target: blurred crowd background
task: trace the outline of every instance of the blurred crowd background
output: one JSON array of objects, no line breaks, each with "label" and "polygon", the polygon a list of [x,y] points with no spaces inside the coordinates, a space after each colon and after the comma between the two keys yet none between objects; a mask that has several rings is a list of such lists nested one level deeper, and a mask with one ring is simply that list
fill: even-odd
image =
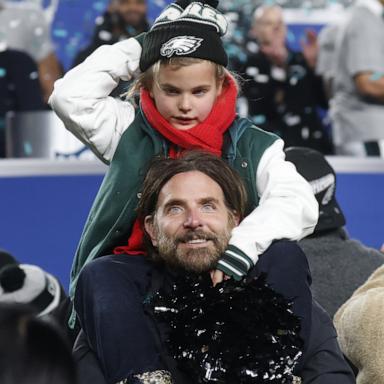
[{"label": "blurred crowd background", "polygon": [[[287,146],[304,146],[316,149],[326,155],[381,156],[382,134],[374,127],[384,120],[382,100],[383,88],[380,69],[377,64],[369,63],[365,68],[370,71],[369,84],[360,90],[353,83],[345,87],[347,74],[352,71],[348,63],[340,63],[340,55],[354,61],[354,53],[339,52],[341,27],[350,18],[348,11],[353,3],[349,0],[287,0],[274,1],[252,0],[222,0],[219,6],[230,21],[230,27],[225,39],[231,69],[242,78],[242,92],[238,104],[238,114],[248,117],[259,127],[276,133],[283,138]],[[66,132],[47,104],[54,82],[74,66],[80,63],[100,45],[113,43],[148,30],[154,20],[169,0],[60,0],[0,0],[0,157],[92,158],[91,154],[74,138]],[[358,115],[347,118],[349,111],[364,110]],[[373,47],[381,41],[378,37],[371,39]],[[379,84],[378,89],[369,90],[373,81]],[[360,47],[355,43],[353,49],[360,52]],[[363,0],[370,4],[381,0]],[[375,62],[383,60],[379,54]],[[123,93],[120,88],[115,95]],[[370,126],[361,128],[366,122]]]}]

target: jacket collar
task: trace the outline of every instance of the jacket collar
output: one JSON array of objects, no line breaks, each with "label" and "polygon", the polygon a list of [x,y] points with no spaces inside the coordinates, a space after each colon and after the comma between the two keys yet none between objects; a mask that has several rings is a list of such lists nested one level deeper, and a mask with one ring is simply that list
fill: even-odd
[{"label": "jacket collar", "polygon": [[222,153],[222,157],[226,159],[231,166],[236,157],[236,152],[237,144],[241,137],[245,131],[249,126],[249,121],[246,119],[240,119],[236,117],[231,126],[227,131],[224,136],[224,140]]}]

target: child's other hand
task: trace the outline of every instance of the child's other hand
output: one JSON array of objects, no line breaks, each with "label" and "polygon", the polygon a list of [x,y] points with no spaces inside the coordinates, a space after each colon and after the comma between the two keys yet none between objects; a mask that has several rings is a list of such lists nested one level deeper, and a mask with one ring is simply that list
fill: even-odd
[{"label": "child's other hand", "polygon": [[216,270],[212,270],[210,273],[213,285],[214,286],[219,283],[223,281],[224,280],[228,280],[230,277],[226,275],[221,271],[217,269]]}]

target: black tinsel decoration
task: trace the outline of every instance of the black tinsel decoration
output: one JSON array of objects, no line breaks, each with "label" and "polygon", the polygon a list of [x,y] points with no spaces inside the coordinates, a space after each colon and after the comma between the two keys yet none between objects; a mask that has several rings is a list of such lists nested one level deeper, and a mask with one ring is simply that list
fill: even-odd
[{"label": "black tinsel decoration", "polygon": [[300,356],[303,343],[299,335],[301,321],[291,312],[291,304],[281,295],[272,290],[266,283],[265,275],[255,278],[247,278],[238,283],[231,279],[223,282],[213,287],[209,276],[196,276],[184,275],[175,280],[169,293],[164,290],[157,292],[150,302],[157,320],[167,322],[170,327],[167,345],[172,357],[176,360],[181,368],[189,373],[196,383],[256,384],[261,383],[292,383],[292,371]]}]

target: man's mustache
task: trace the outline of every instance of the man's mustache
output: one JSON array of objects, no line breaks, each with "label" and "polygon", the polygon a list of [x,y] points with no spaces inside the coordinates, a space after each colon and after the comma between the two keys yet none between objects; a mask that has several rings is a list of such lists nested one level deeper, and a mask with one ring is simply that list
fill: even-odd
[{"label": "man's mustache", "polygon": [[194,240],[203,240],[207,241],[210,240],[214,242],[216,242],[218,237],[211,233],[200,230],[195,230],[197,231],[189,231],[183,235],[178,236],[175,240],[176,240],[177,245],[179,243],[185,243]]}]

